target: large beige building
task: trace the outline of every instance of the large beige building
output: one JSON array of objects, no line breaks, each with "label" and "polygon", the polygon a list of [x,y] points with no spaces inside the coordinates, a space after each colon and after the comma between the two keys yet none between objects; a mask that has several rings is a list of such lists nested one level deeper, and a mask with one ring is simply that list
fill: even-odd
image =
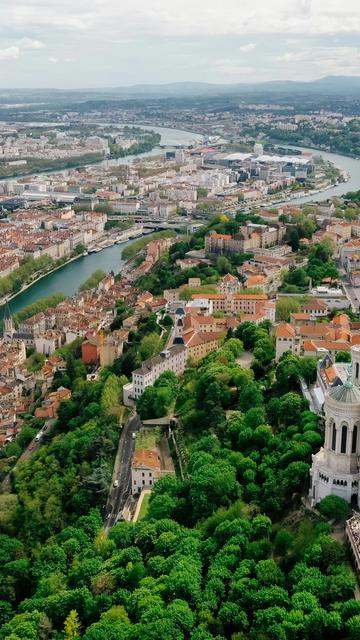
[{"label": "large beige building", "polygon": [[211,301],[211,313],[216,312],[222,312],[226,314],[237,315],[257,315],[261,308],[264,308],[264,316],[272,322],[275,322],[275,303],[268,300],[268,296],[264,294],[212,294],[201,293],[192,295],[192,300]]},{"label": "large beige building", "polygon": [[226,234],[219,234],[215,231],[211,231],[205,239],[205,251],[210,254],[237,253],[245,253],[257,249],[262,249],[279,244],[283,241],[285,234],[285,226],[279,223],[273,226],[262,224],[249,223],[240,227],[238,232],[233,236]]}]

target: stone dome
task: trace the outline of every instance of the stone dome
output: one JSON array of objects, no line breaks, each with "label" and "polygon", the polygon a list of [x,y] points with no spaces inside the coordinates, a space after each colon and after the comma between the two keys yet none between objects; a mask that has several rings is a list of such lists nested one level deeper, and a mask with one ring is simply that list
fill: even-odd
[{"label": "stone dome", "polygon": [[360,404],[360,392],[359,388],[354,385],[350,378],[343,385],[339,385],[333,388],[329,393],[329,398],[337,402],[349,404]]}]

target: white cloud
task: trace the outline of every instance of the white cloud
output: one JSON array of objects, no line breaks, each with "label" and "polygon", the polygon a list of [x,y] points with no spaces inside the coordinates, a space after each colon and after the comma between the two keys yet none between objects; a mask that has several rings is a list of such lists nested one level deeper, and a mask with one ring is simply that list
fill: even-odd
[{"label": "white cloud", "polygon": [[331,47],[329,46],[315,46],[311,47],[307,47],[295,52],[286,52],[281,55],[271,57],[278,63],[284,63],[289,67],[288,76],[290,76],[292,67],[309,72],[314,77],[318,77],[322,75],[359,75],[360,69],[360,47],[344,46]]},{"label": "white cloud", "polygon": [[0,50],[0,60],[12,59],[14,60],[19,58],[25,51],[30,50],[36,50],[41,49],[45,47],[44,43],[38,40],[34,40],[28,37],[24,37],[15,44]]},{"label": "white cloud", "polygon": [[[52,0],[0,0],[0,22],[3,36],[0,40],[0,58],[2,62],[2,83],[20,86],[29,82],[62,85],[107,86],[140,82],[161,82],[205,79],[209,81],[232,81],[294,78],[299,79],[314,78],[329,74],[360,74],[360,63],[357,46],[360,41],[360,13],[359,0],[276,0],[197,0],[184,0],[180,3],[163,0],[134,0],[130,3],[117,0],[62,0],[61,4]],[[19,58],[21,63],[17,65],[16,75],[10,62]],[[70,75],[69,68],[68,59],[72,63]]]},{"label": "white cloud", "polygon": [[45,47],[45,45],[43,42],[26,37],[24,37],[19,41],[18,45],[21,50],[34,49],[40,49]]},{"label": "white cloud", "polygon": [[19,58],[20,53],[20,49],[16,46],[11,46],[0,50],[0,60],[12,59],[16,59]]},{"label": "white cloud", "polygon": [[332,34],[342,32],[360,32],[360,14],[358,0],[348,0],[344,3],[334,0],[259,0],[255,4],[254,0],[224,0],[220,3],[215,0],[183,0],[182,4],[164,0],[134,0],[130,4],[116,0],[91,0],[62,0],[61,6],[57,3],[47,0],[12,0],[12,4],[4,2],[0,8],[0,20],[2,25],[6,24],[38,33],[43,30],[47,33],[53,29],[56,33],[62,30],[81,32],[90,37],[101,32],[107,37],[115,36],[120,37],[143,33],[168,36],[275,33],[296,34]]},{"label": "white cloud", "polygon": [[252,51],[256,48],[256,44],[254,43],[249,43],[244,45],[243,45],[239,47],[239,51],[247,53]]}]

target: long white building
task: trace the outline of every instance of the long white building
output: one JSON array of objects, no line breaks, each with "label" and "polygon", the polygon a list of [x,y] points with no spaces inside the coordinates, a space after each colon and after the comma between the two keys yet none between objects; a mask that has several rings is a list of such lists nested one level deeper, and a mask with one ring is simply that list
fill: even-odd
[{"label": "long white building", "polygon": [[123,387],[123,400],[125,405],[129,405],[132,401],[137,400],[148,386],[153,385],[159,376],[166,371],[172,371],[177,375],[181,375],[185,369],[187,358],[187,348],[182,344],[177,344],[163,351],[158,355],[147,360],[142,363],[141,367],[132,372],[132,382]]}]

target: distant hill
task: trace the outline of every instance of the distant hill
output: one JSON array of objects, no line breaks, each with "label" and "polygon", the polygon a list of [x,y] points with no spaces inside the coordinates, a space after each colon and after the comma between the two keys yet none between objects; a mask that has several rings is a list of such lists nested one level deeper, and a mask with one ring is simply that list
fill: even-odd
[{"label": "distant hill", "polygon": [[75,90],[55,89],[0,89],[0,102],[11,104],[15,102],[63,102],[67,100],[112,99],[169,98],[219,96],[236,96],[256,94],[273,95],[286,95],[297,94],[342,96],[346,95],[360,97],[360,75],[358,76],[329,76],[312,81],[275,81],[255,83],[216,84],[201,82],[177,82],[165,84],[143,84],[104,88],[91,88]]},{"label": "distant hill", "polygon": [[258,83],[216,84],[196,82],[179,82],[160,85],[135,85],[131,87],[118,87],[113,91],[134,96],[144,95],[165,96],[188,96],[238,94],[271,92],[272,93],[292,93],[297,92],[341,94],[345,91],[348,93],[360,93],[360,76],[328,76],[317,80],[305,82],[289,81],[274,81]]}]

